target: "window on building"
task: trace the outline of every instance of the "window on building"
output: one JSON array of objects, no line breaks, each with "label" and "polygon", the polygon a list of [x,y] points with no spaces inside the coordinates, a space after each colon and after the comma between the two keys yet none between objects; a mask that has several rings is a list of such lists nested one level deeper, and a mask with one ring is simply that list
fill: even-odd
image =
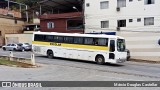
[{"label": "window on building", "polygon": [[150,25],[154,25],[154,17],[146,17],[148,18],[144,18],[144,24],[145,26]]},{"label": "window on building", "polygon": [[101,28],[109,28],[109,21],[101,21]]},{"label": "window on building", "polygon": [[150,4],[154,4],[155,2],[155,0],[144,0],[144,4],[146,5]]},{"label": "window on building", "polygon": [[118,23],[118,27],[126,27],[126,20],[118,20],[117,23]]},{"label": "window on building", "polygon": [[78,29],[83,29],[83,21],[81,20],[67,20],[67,30]]},{"label": "window on building", "polygon": [[129,2],[132,2],[134,0],[129,0]]},{"label": "window on building", "polygon": [[100,2],[100,9],[108,9],[109,7],[109,1],[102,1],[104,2]]},{"label": "window on building", "polygon": [[90,5],[90,3],[86,3],[86,7],[89,7]]},{"label": "window on building", "polygon": [[139,18],[138,17],[137,22],[141,22],[141,18]]},{"label": "window on building", "polygon": [[117,0],[117,7],[126,7],[126,0]]},{"label": "window on building", "polygon": [[54,23],[52,22],[48,22],[47,24],[47,28],[50,29],[54,28]]},{"label": "window on building", "polygon": [[129,22],[133,22],[133,19],[129,19]]}]

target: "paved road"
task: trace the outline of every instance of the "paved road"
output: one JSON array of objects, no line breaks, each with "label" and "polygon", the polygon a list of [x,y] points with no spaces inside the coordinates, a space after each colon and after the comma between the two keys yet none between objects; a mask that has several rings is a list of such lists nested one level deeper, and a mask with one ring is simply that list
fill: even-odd
[{"label": "paved road", "polygon": [[[131,62],[129,61],[125,63],[121,64],[113,64],[97,65],[96,63],[92,62],[83,61],[79,60],[74,60],[58,58],[54,59],[48,59],[47,57],[40,55],[36,55],[36,63],[41,66],[37,68],[18,68],[14,67],[0,66],[0,81],[5,80],[20,80],[25,81],[23,80],[32,81],[149,81],[160,80],[160,65],[158,64],[151,64],[143,63]],[[30,58],[30,52],[14,52],[14,56],[16,56]],[[8,51],[4,51],[0,50],[0,55],[8,55],[9,53]],[[145,90],[148,88],[140,88],[140,90]],[[70,90],[69,88],[62,88],[60,90],[62,89],[67,90],[65,89]],[[85,90],[90,90],[89,88],[85,88]],[[158,90],[158,88],[154,88],[154,90]],[[134,90],[135,88],[131,89],[128,90]],[[99,89],[97,88],[95,88],[95,90]],[[29,90],[31,89],[27,89],[25,90]],[[49,89],[47,90],[51,90],[53,89]],[[83,88],[80,89],[83,90]],[[121,89],[124,90],[126,89]]]}]

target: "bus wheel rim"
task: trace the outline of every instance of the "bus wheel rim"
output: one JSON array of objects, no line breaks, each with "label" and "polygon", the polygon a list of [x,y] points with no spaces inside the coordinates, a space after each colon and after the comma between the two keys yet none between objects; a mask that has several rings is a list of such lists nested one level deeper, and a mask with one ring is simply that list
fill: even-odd
[{"label": "bus wheel rim", "polygon": [[98,62],[102,62],[103,61],[102,58],[98,58]]}]

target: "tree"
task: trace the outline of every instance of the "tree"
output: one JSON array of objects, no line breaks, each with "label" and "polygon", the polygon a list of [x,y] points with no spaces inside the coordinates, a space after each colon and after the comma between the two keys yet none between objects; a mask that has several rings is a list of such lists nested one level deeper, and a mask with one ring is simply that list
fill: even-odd
[{"label": "tree", "polygon": [[25,4],[29,6],[30,7],[36,6],[38,2],[43,1],[41,0],[14,0],[17,2]]}]

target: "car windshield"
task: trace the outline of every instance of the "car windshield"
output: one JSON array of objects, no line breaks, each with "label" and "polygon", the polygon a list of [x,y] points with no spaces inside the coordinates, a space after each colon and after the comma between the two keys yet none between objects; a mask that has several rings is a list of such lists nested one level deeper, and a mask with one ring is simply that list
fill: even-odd
[{"label": "car windshield", "polygon": [[121,52],[124,52],[126,47],[125,44],[125,40],[123,39],[118,39],[117,42],[117,50]]},{"label": "car windshield", "polygon": [[22,44],[17,44],[18,46],[22,46]]},{"label": "car windshield", "polygon": [[7,46],[10,46],[12,44],[7,44]]},{"label": "car windshield", "polygon": [[31,45],[28,43],[23,43],[26,45]]}]

